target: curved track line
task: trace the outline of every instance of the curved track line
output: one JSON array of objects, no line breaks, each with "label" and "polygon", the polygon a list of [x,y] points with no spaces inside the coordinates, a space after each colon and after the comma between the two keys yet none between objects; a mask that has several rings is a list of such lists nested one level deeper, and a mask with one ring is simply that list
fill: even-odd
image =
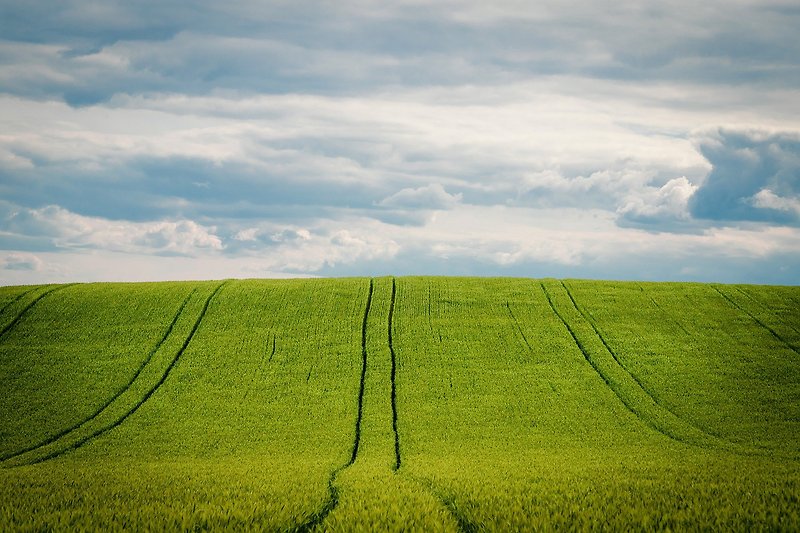
[{"label": "curved track line", "polygon": [[614,360],[637,384],[645,394],[651,398],[655,404],[669,413],[677,419],[698,431],[712,438],[722,438],[698,426],[692,422],[679,416],[671,409],[667,406],[663,404],[661,400],[644,385],[637,376],[630,371],[621,361],[614,350],[610,347],[606,340],[594,322],[582,308],[578,306],[571,292],[562,280],[561,283],[575,308],[590,325],[595,333]]},{"label": "curved track line", "polygon": [[171,333],[178,319],[192,295],[197,291],[195,287],[186,298],[180,306],[164,334],[137,369],[131,379],[98,409],[84,419],[36,444],[2,457],[0,461],[4,461],[24,454],[35,450],[52,443],[68,434],[69,433],[78,429],[97,417],[103,411],[114,401],[132,386],[135,381],[152,358]]},{"label": "curved track line", "polygon": [[510,306],[508,300],[506,303],[506,307],[508,311],[510,316],[522,338],[529,352],[532,354],[533,350],[517,319]]},{"label": "curved track line", "polygon": [[395,464],[393,466],[393,471],[397,471],[401,465],[400,442],[398,427],[397,398],[396,391],[396,356],[393,344],[393,319],[396,295],[396,280],[392,277],[392,290],[388,321],[388,344],[391,356],[391,396],[392,418],[392,424],[394,435]]},{"label": "curved track line", "polygon": [[648,297],[651,302],[662,314],[668,318],[684,332],[687,336],[691,336],[691,333],[678,321],[670,314],[663,309],[659,303],[655,300],[653,296],[646,291],[642,285],[639,286],[640,291]]},{"label": "curved track line", "polygon": [[38,289],[43,287],[39,285],[31,288],[23,292],[15,297],[1,308],[0,309],[0,315],[9,307],[25,297],[25,296]]},{"label": "curved track line", "polygon": [[765,329],[776,339],[798,355],[800,355],[800,351],[779,335],[776,331],[738,304],[715,285],[710,286],[727,301],[731,305],[736,309],[746,314],[747,315],[760,326]]},{"label": "curved track line", "polygon": [[[253,375],[248,384],[242,400],[246,400],[253,388],[255,383],[264,377],[265,368],[272,360],[275,354],[276,348],[276,336],[273,332],[271,345],[272,345],[271,351],[268,357],[265,355],[261,360],[253,371]],[[269,348],[270,343],[268,341],[265,347]]]},{"label": "curved track line", "polygon": [[619,392],[606,375],[602,372],[579,339],[571,326],[556,308],[549,293],[542,282],[540,285],[553,312],[559,319],[567,330],[582,353],[585,359],[628,410],[649,427],[671,439],[689,444],[695,444],[665,430],[654,423],[646,417],[642,416],[634,406],[626,399]]},{"label": "curved track line", "polygon": [[478,526],[469,520],[458,510],[452,497],[446,496],[438,489],[430,479],[408,475],[408,478],[427,489],[447,510],[453,518],[457,525],[459,533],[474,533],[479,530]]},{"label": "curved track line", "polygon": [[762,302],[757,298],[737,286],[735,289],[740,293],[750,300],[757,304],[757,305],[771,314],[779,321],[789,328],[796,332],[796,333],[800,334],[800,330],[791,324],[787,323],[784,319],[771,308],[767,305]]},{"label": "curved track line", "polygon": [[272,346],[270,355],[267,362],[270,363],[272,360],[276,352],[276,334],[273,333]]},{"label": "curved track line", "polygon": [[577,303],[568,287],[564,283],[563,281],[559,281],[566,292],[573,306],[590,325],[597,336],[605,348],[615,361],[637,384],[644,391],[658,404],[660,404],[653,394],[644,386],[637,376],[628,370],[625,365],[621,362],[616,353],[609,345],[604,337],[588,314]]},{"label": "curved track line", "polygon": [[362,326],[362,365],[359,388],[357,418],[356,423],[354,444],[350,461],[345,467],[352,465],[355,461],[357,456],[360,443],[362,415],[363,411],[363,402],[367,365],[367,330],[368,318],[371,306],[374,288],[374,281],[370,278],[368,297],[365,309]]},{"label": "curved track line", "polygon": [[13,320],[0,331],[0,338],[6,335],[23,317],[27,312],[46,296],[63,289],[75,285],[75,283],[58,285],[47,290],[34,299],[17,314]]},{"label": "curved track line", "polygon": [[322,523],[338,504],[338,490],[335,484],[338,474],[354,464],[358,454],[361,432],[361,425],[367,364],[367,328],[368,318],[371,306],[374,288],[374,280],[370,278],[368,294],[362,325],[361,347],[362,351],[362,367],[360,377],[357,414],[354,441],[350,459],[344,464],[332,471],[328,479],[328,499],[322,507],[314,513],[303,523],[289,530],[303,533],[313,531]]},{"label": "curved track line", "polygon": [[[391,393],[394,437],[395,435],[395,464],[393,470],[396,474],[401,465],[400,442],[398,427],[398,414],[396,400],[396,354],[393,341],[393,321],[396,296],[396,279],[392,277],[392,291],[389,312],[388,342],[391,355]],[[409,475],[409,479],[428,488],[433,496],[438,499],[454,519],[461,533],[473,533],[478,529],[462,515],[455,506],[451,498],[444,497],[429,480],[422,480]],[[433,327],[431,319],[431,292],[429,283],[428,288],[428,301],[427,305],[428,315],[428,324],[433,335]]]},{"label": "curved track line", "polygon": [[158,381],[134,406],[113,422],[92,432],[91,434],[60,450],[57,450],[43,457],[36,459],[24,464],[37,464],[60,456],[68,452],[79,448],[101,435],[115,428],[120,425],[129,417],[133,414],[157,391],[166,380],[183,353],[189,345],[205,316],[212,299],[218,294],[227,281],[223,281],[206,300],[204,305],[188,336]]}]

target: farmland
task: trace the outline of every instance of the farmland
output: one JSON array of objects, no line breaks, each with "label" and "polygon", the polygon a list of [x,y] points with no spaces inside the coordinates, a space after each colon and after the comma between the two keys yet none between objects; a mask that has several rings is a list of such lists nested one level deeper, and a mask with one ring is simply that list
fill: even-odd
[{"label": "farmland", "polygon": [[295,531],[373,529],[443,531],[501,531],[536,528],[661,529],[800,529],[800,287],[473,278],[383,278],[59,285],[0,288],[0,523],[9,530],[138,529],[222,529]]}]

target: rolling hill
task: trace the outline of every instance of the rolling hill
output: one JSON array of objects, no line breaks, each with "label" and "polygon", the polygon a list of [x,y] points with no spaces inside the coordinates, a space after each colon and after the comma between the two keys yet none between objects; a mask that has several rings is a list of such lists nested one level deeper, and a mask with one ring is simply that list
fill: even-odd
[{"label": "rolling hill", "polygon": [[0,523],[9,530],[140,529],[196,530],[219,529],[296,531],[373,529],[441,531],[526,530],[534,528],[661,529],[800,529],[800,287],[480,278],[384,278],[51,285],[0,288]]}]

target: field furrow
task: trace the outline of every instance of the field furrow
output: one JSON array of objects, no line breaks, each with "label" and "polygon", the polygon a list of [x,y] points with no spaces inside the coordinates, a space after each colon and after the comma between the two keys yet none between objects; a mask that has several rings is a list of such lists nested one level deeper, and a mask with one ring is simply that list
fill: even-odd
[{"label": "field furrow", "polygon": [[[676,416],[672,411],[663,407],[632,373],[625,368],[592,321],[583,313],[565,284],[561,281],[558,288],[553,286],[548,290],[543,282],[541,286],[551,308],[567,329],[587,361],[624,405],[650,428],[678,441],[701,446],[720,445],[718,439]],[[559,292],[563,292],[562,300],[567,301],[559,301]]]},{"label": "field furrow", "polygon": [[174,326],[184,309],[194,291],[191,292],[181,304],[169,325],[168,325],[164,334],[147,356],[141,363],[129,380],[116,392],[94,411],[84,418],[39,442],[3,456],[0,461],[5,461],[34,451],[45,446],[53,443],[84,426],[99,416],[116,400],[131,387],[158,350],[172,332]]},{"label": "field furrow", "polygon": [[[680,418],[669,406],[664,404],[655,392],[647,387],[637,375],[628,368],[612,346],[610,346],[605,336],[599,328],[596,322],[588,312],[581,306],[576,301],[572,293],[563,280],[561,284],[568,296],[573,307],[579,312],[581,316],[591,327],[597,337],[601,342],[606,351],[610,354],[616,364],[625,371],[625,372],[649,398],[662,409],[668,412],[671,417]],[[709,436],[715,438],[717,437],[704,429],[687,420],[683,420],[684,423]],[[654,299],[653,303],[658,306]]]},{"label": "field furrow", "polygon": [[114,395],[104,406],[81,423],[76,425],[54,438],[48,439],[39,445],[12,456],[2,466],[15,466],[35,464],[50,460],[77,449],[118,426],[139,409],[167,379],[171,371],[188,346],[201,323],[212,300],[224,286],[224,281],[207,297],[188,334],[180,347],[171,357],[166,354],[158,359],[153,366],[158,368],[149,368],[148,364],[154,361],[154,357],[169,337],[186,306],[196,291],[192,292],[184,301],[164,335],[134,374],[133,378],[119,393]]},{"label": "field furrow", "polygon": [[296,527],[298,532],[314,531],[322,525],[328,516],[339,504],[339,491],[337,485],[337,478],[341,472],[353,465],[357,459],[361,438],[361,427],[363,415],[363,406],[368,357],[367,350],[367,328],[374,290],[374,280],[370,279],[369,286],[362,323],[361,336],[361,370],[357,401],[357,412],[352,449],[350,459],[345,463],[331,472],[327,485],[328,489],[328,498],[324,505],[305,522]]},{"label": "field furrow", "polygon": [[[0,317],[2,317],[6,310],[33,292],[40,289],[42,286],[34,286],[26,287],[17,287],[5,288],[0,294],[0,302],[3,302],[0,306]],[[7,321],[3,320],[3,324]]]},{"label": "field furrow", "polygon": [[[710,434],[750,451],[769,449],[774,453],[786,453],[790,448],[799,451],[796,439],[800,408],[792,391],[797,386],[800,361],[793,350],[707,284],[631,284],[619,282],[594,283],[570,280],[569,286],[576,299],[591,316],[620,361],[661,404],[682,419]],[[798,310],[793,305],[794,289],[749,287],[748,291],[763,297],[770,307],[781,313],[782,322],[791,323]],[[758,318],[778,329],[780,322],[764,313]],[[777,330],[789,341],[792,329]],[[731,286],[720,286],[723,291],[736,293]],[[663,320],[665,311],[672,316],[672,320]],[[739,304],[748,304],[742,296]]]},{"label": "field furrow", "polygon": [[736,286],[736,289],[762,309],[772,315],[774,319],[782,323],[785,327],[789,328],[796,334],[800,334],[800,318],[795,310],[800,309],[800,295],[794,294],[793,291],[786,287],[762,286]]},{"label": "field furrow", "polygon": [[396,280],[393,276],[392,281],[392,288],[388,319],[388,345],[391,357],[391,376],[390,374],[391,388],[392,426],[394,435],[395,453],[395,462],[392,470],[397,471],[401,465],[400,440],[398,429],[397,396],[396,391],[397,387],[396,382],[396,355],[393,342],[393,320],[396,297]]},{"label": "field furrow", "polygon": [[364,326],[364,337],[367,356],[364,378],[363,403],[359,451],[353,463],[338,473],[336,481],[338,501],[335,507],[319,527],[324,530],[432,530],[455,530],[455,525],[445,506],[428,490],[420,491],[420,486],[415,480],[402,475],[400,449],[400,433],[397,427],[401,414],[396,403],[398,369],[394,343],[393,325],[398,289],[394,278],[379,278],[374,280],[374,290],[370,311]]},{"label": "field furrow", "polygon": [[[0,471],[0,522],[5,530],[399,531],[656,530],[797,530],[800,475],[800,359],[796,355],[800,293],[798,288],[489,278],[380,277],[376,278],[79,285],[55,291],[27,309],[0,341],[0,455],[7,457]],[[0,322],[16,315],[50,287],[0,289]]]},{"label": "field furrow", "polygon": [[523,341],[529,352],[534,351],[530,344],[512,309],[509,303],[510,302],[506,302],[506,307],[508,311],[510,317],[516,329],[519,333]]},{"label": "field furrow", "polygon": [[12,309],[17,304],[21,302],[23,304],[7,321],[0,330],[0,341],[13,328],[17,325],[30,310],[43,299],[50,294],[68,287],[71,285],[66,285],[46,286],[38,290],[36,296],[29,301],[25,302],[25,297],[34,292],[33,290],[24,293],[14,301],[9,304],[6,308]]},{"label": "field furrow", "polygon": [[[794,353],[800,355],[800,337],[794,328],[788,328],[779,321],[774,320],[774,315],[761,309],[754,309],[747,300],[743,299],[740,295],[743,295],[748,298],[746,294],[741,291],[736,292],[718,285],[712,285],[713,289],[733,307],[746,315],[762,328],[768,332],[772,337]],[[779,333],[778,329],[784,329],[784,333]]]}]

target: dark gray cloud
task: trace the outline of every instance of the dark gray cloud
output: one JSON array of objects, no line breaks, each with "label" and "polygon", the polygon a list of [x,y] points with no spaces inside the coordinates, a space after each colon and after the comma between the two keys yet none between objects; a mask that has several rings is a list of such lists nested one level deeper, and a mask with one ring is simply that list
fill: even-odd
[{"label": "dark gray cloud", "polygon": [[73,212],[116,220],[150,220],[165,217],[217,218],[221,217],[254,218],[282,217],[293,210],[299,215],[331,208],[370,208],[389,191],[387,184],[342,183],[320,169],[321,174],[309,175],[314,169],[275,166],[272,170],[235,161],[216,163],[201,158],[140,156],[120,161],[108,161],[98,168],[87,169],[80,163],[49,163],[29,169],[0,169],[0,187],[5,199],[26,207],[37,208],[49,205],[59,205]]},{"label": "dark gray cloud", "polygon": [[792,206],[800,200],[800,135],[795,134],[721,130],[715,137],[702,141],[698,147],[714,168],[689,201],[690,211],[693,217],[722,221],[761,221],[785,224],[800,224],[800,211]]},{"label": "dark gray cloud", "polygon": [[16,72],[0,79],[0,91],[27,96],[58,97],[76,106],[106,101],[117,93],[177,92],[200,95],[221,89],[250,93],[267,92],[357,93],[388,87],[512,82],[540,75],[569,74],[611,79],[686,80],[708,84],[749,83],[792,88],[800,82],[800,41],[795,37],[800,15],[788,6],[747,3],[709,2],[701,10],[689,3],[668,2],[657,7],[647,3],[602,4],[591,1],[521,7],[505,1],[490,9],[481,2],[450,2],[423,7],[410,3],[332,2],[196,2],[188,10],[183,2],[96,2],[87,0],[15,2],[0,3],[0,60]]}]

